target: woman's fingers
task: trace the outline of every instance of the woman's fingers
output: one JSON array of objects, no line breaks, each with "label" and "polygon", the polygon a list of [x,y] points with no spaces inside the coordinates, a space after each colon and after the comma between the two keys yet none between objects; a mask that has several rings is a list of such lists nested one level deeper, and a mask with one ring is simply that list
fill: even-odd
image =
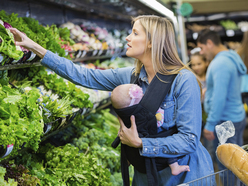
[{"label": "woman's fingers", "polygon": [[131,127],[135,129],[136,131],[137,129],[135,120],[135,116],[133,114],[130,118],[131,122]]},{"label": "woman's fingers", "polygon": [[18,30],[15,28],[9,28],[10,31],[13,35],[16,42],[17,43],[19,43],[23,41],[22,35],[25,35],[23,34]]},{"label": "woman's fingers", "polygon": [[15,43],[18,46],[22,46],[28,49],[30,48],[30,44],[32,43],[30,39],[27,37],[25,33],[23,33],[17,29],[15,28],[11,28],[9,29],[11,33],[12,33],[14,37]]},{"label": "woman's fingers", "polygon": [[118,136],[121,137],[122,126],[124,125],[124,124],[121,118],[118,116],[119,124],[120,122],[120,127],[118,132]]},{"label": "woman's fingers", "polygon": [[23,33],[17,29],[15,28],[11,28],[9,29],[12,34],[13,32],[14,40],[15,38],[15,43],[17,46],[21,46],[29,50],[30,50],[36,54],[41,58],[43,58],[45,55],[47,51],[46,49],[41,46],[37,43],[32,40],[28,37],[27,37],[25,33]]}]

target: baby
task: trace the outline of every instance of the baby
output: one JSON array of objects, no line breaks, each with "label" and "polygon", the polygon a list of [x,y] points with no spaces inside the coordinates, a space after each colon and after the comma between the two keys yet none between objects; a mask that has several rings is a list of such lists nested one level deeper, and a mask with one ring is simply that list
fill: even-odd
[{"label": "baby", "polygon": [[[120,109],[128,107],[139,103],[142,98],[144,94],[143,93],[142,88],[135,84],[124,84],[116,87],[112,92],[111,96],[112,106],[116,109]],[[177,161],[178,161],[178,158],[168,158],[168,163],[171,169],[172,175],[177,175],[185,171],[190,171],[189,167],[188,165],[184,165],[180,166]],[[164,110],[159,108],[159,109],[156,114],[157,124],[158,128],[162,126],[164,119]],[[139,125],[138,123],[135,124]]]}]

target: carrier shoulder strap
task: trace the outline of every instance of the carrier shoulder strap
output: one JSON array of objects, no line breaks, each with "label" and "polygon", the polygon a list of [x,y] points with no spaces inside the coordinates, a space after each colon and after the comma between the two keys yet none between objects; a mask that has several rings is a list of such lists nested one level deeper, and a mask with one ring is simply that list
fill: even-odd
[{"label": "carrier shoulder strap", "polygon": [[157,73],[149,85],[140,103],[143,107],[147,108],[151,113],[155,115],[161,104],[170,90],[172,85],[173,81],[177,74],[169,75],[164,75]]}]

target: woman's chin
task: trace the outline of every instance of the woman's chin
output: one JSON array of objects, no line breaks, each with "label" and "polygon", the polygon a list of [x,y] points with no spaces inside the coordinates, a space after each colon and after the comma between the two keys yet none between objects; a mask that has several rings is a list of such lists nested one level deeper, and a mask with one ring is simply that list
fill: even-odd
[{"label": "woman's chin", "polygon": [[130,54],[127,50],[126,52],[126,56],[128,57],[132,57],[132,55],[130,55]]}]

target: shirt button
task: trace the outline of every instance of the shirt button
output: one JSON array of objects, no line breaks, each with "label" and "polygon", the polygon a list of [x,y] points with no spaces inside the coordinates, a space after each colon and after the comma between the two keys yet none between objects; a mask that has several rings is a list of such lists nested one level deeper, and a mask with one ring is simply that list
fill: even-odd
[{"label": "shirt button", "polygon": [[165,150],[162,152],[167,153],[167,151]]},{"label": "shirt button", "polygon": [[154,146],[153,151],[156,151],[155,147]]},{"label": "shirt button", "polygon": [[147,148],[145,148],[145,153],[147,150]]}]

